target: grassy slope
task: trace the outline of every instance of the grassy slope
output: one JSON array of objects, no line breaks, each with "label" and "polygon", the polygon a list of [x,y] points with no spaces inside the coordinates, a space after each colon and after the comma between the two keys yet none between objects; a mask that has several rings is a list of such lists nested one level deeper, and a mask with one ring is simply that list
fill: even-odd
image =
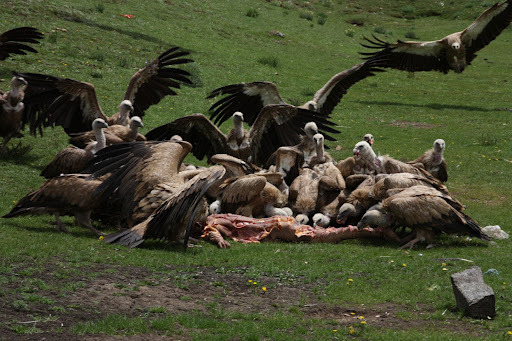
[{"label": "grassy slope", "polygon": [[[430,40],[461,29],[489,4],[472,1],[457,5],[447,1],[443,8],[435,1],[423,2],[397,1],[390,7],[383,1],[314,2],[313,14],[327,13],[325,26],[298,17],[305,9],[285,3],[284,7],[261,1],[154,1],[141,5],[136,1],[116,1],[104,3],[104,12],[99,12],[96,1],[85,1],[72,5],[63,1],[11,1],[0,23],[2,29],[30,24],[44,31],[47,38],[38,46],[39,54],[13,58],[0,64],[1,88],[6,89],[11,70],[38,72],[73,78],[94,83],[105,113],[114,113],[130,77],[140,67],[171,45],[178,45],[190,50],[196,62],[186,67],[195,74],[196,87],[182,89],[176,97],[167,99],[146,112],[144,132],[182,115],[206,111],[210,103],[203,98],[215,87],[242,81],[271,80],[278,84],[282,96],[289,101],[304,102],[334,74],[359,62],[361,36],[384,31],[387,40],[403,39],[406,32],[414,32],[419,39]],[[448,145],[446,156],[449,163],[449,187],[467,207],[467,213],[483,225],[497,224],[509,229],[511,189],[509,181],[512,156],[510,129],[510,112],[495,109],[510,107],[508,73],[510,63],[508,52],[512,47],[512,31],[508,28],[498,39],[480,52],[479,56],[463,74],[418,73],[411,79],[405,72],[389,71],[355,85],[336,108],[333,116],[342,131],[337,142],[343,149],[331,153],[338,159],[348,156],[353,146],[364,133],[371,132],[376,136],[376,151],[401,159],[414,158],[430,147],[435,138],[444,138]],[[319,285],[321,294],[329,302],[429,304],[441,312],[452,299],[449,288],[442,292],[425,290],[435,283],[447,288],[450,281],[434,259],[441,257],[459,257],[472,259],[484,269],[497,268],[501,274],[487,280],[494,287],[510,281],[511,273],[507,265],[509,241],[499,242],[496,247],[479,247],[479,243],[448,240],[451,245],[432,250],[416,250],[406,255],[389,245],[355,241],[337,245],[234,245],[230,251],[217,250],[212,246],[184,254],[150,243],[143,249],[114,251],[111,246],[101,245],[87,232],[74,227],[72,236],[55,233],[47,216],[0,221],[1,257],[6,268],[11,261],[43,262],[55,256],[84,264],[90,261],[142,265],[158,270],[163,260],[180,265],[222,265],[227,268],[250,266],[249,278],[265,275],[293,274]],[[5,214],[15,201],[44,181],[37,175],[58,150],[67,145],[67,139],[60,128],[46,129],[44,138],[25,137],[22,143],[34,145],[28,155],[0,161],[0,206]],[[506,320],[510,312],[510,290],[507,286],[497,303],[500,314],[494,323],[480,322],[499,336],[510,326]],[[407,20],[398,16],[412,16],[433,8],[443,15]],[[273,67],[257,62],[262,57],[277,57],[278,67]],[[428,128],[396,126],[395,121],[424,123]],[[345,284],[346,278],[360,276],[361,282],[348,288]],[[259,16],[252,18],[244,16],[248,9],[257,9]],[[362,20],[366,24],[360,28],[350,24],[348,20]],[[466,264],[450,264],[450,271],[462,270]],[[283,31],[285,39],[270,35],[271,30]],[[121,17],[127,13],[136,15],[133,20]],[[376,283],[376,289],[369,292],[364,289]],[[392,255],[394,262],[379,257]]]}]

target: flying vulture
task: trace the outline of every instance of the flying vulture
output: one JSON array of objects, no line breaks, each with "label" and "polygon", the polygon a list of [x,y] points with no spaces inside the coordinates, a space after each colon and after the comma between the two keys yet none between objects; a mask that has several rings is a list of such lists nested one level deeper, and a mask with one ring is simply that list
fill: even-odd
[{"label": "flying vulture", "polygon": [[485,240],[491,240],[488,236],[481,231],[481,227],[467,215],[463,213],[460,203],[449,196],[431,187],[419,185],[407,188],[383,200],[378,208],[365,213],[358,225],[359,230],[369,225],[383,227],[392,227],[403,226],[411,228],[416,231],[416,237],[401,247],[404,248],[411,248],[419,241],[425,240],[432,244],[435,233],[460,234],[467,234]]},{"label": "flying vulture", "polygon": [[154,60],[138,71],[131,78],[120,107],[120,114],[108,118],[103,112],[98,101],[94,86],[89,83],[47,75],[31,73],[19,73],[15,74],[25,78],[28,83],[27,93],[25,100],[25,111],[29,120],[31,132],[35,135],[37,128],[42,135],[42,127],[57,125],[61,125],[68,134],[81,132],[89,130],[93,119],[102,118],[110,125],[117,124],[127,124],[128,116],[136,116],[143,117],[144,111],[152,105],[158,103],[167,95],[176,95],[175,89],[180,89],[180,83],[191,84],[189,72],[175,67],[177,65],[192,62],[192,59],[182,58],[190,53],[175,47],[164,52]]},{"label": "flying vulture", "polygon": [[38,52],[26,43],[38,44],[40,42],[38,40],[43,38],[43,34],[36,29],[32,27],[18,27],[20,28],[15,28],[0,34],[0,60],[4,60],[12,54],[26,55],[26,51],[36,53]]},{"label": "flying vulture", "polygon": [[24,125],[24,118],[23,114],[24,106],[24,97],[27,84],[26,80],[21,77],[13,77],[11,81],[11,90],[5,93],[0,90],[0,135],[3,139],[2,147],[0,150],[0,154],[5,154],[7,151],[7,144],[12,137],[23,137],[21,131]]},{"label": "flying vulture", "polygon": [[447,165],[443,155],[443,153],[446,147],[445,141],[442,139],[436,139],[433,144],[433,148],[428,150],[423,154],[415,160],[409,162],[412,166],[420,167],[426,170],[439,180],[443,182],[446,182],[448,178],[447,171]]},{"label": "flying vulture", "polygon": [[316,117],[316,113],[305,109],[297,108],[287,105],[267,105],[262,109],[257,118],[253,123],[249,131],[244,130],[245,115],[237,111],[232,115],[234,126],[227,136],[205,116],[200,113],[179,118],[169,123],[156,128],[146,134],[147,140],[165,140],[174,135],[180,135],[185,141],[189,141],[193,146],[192,153],[200,160],[206,156],[209,160],[214,154],[228,154],[260,166],[265,164],[268,159],[279,147],[299,144],[302,140],[300,133],[307,122],[316,121],[321,130],[335,133],[339,131],[329,127],[332,123],[321,117]]},{"label": "flying vulture", "polygon": [[[209,99],[224,95],[224,97],[216,102],[210,107],[211,118],[217,126],[229,119],[234,112],[239,111],[244,113],[247,124],[252,125],[255,121],[262,108],[271,105],[286,105],[296,107],[285,102],[281,97],[275,84],[267,81],[258,81],[260,82],[242,83],[229,85],[218,88],[212,91],[207,98]],[[322,88],[315,93],[314,98],[301,106],[297,107],[314,111],[324,118],[328,118],[334,108],[339,102],[343,96],[352,85],[365,78],[374,75],[374,72],[381,71],[373,66],[372,62],[365,62],[354,66],[333,76]],[[325,138],[331,140],[331,136]]]},{"label": "flying vulture", "polygon": [[472,24],[462,31],[450,34],[441,39],[433,41],[398,41],[392,44],[384,41],[374,36],[374,40],[365,38],[371,45],[362,44],[363,47],[378,50],[374,52],[362,52],[365,60],[373,62],[375,66],[408,71],[439,71],[446,74],[450,69],[459,74],[469,65],[476,56],[476,52],[483,48],[496,38],[510,23],[512,19],[512,0],[508,0],[500,4],[497,3],[480,15]]}]

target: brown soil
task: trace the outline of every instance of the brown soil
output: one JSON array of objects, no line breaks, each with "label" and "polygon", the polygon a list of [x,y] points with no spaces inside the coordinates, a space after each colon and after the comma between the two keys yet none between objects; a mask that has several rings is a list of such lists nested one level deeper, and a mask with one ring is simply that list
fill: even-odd
[{"label": "brown soil", "polygon": [[[169,271],[151,272],[141,267],[125,267],[102,265],[76,268],[68,278],[62,278],[62,265],[51,264],[35,276],[45,283],[46,287],[34,289],[33,293],[52,299],[53,303],[29,302],[22,292],[28,293],[27,284],[31,276],[21,277],[17,275],[24,269],[16,268],[16,273],[3,274],[4,278],[0,293],[0,340],[127,340],[167,339],[161,335],[114,336],[96,335],[80,336],[72,333],[71,327],[77,323],[97,320],[110,314],[121,314],[129,317],[144,316],[150,308],[164,307],[166,312],[175,314],[196,311],[206,312],[209,304],[215,304],[227,311],[271,313],[279,311],[286,312],[295,307],[311,318],[336,320],[342,327],[360,323],[358,317],[363,315],[368,325],[402,330],[403,329],[445,328],[451,332],[460,331],[467,335],[480,336],[470,324],[457,320],[447,322],[431,321],[421,318],[421,314],[431,314],[427,306],[411,312],[411,308],[390,303],[371,306],[348,304],[344,306],[334,306],[319,300],[312,285],[301,283],[281,283],[275,278],[259,278],[269,289],[264,293],[259,286],[251,286],[246,275],[239,273],[219,273],[209,266],[183,270],[179,268],[169,267]],[[21,325],[37,327],[41,332],[28,335],[15,333],[13,329]],[[28,303],[27,309],[15,309],[13,302],[22,300]],[[398,312],[409,312],[415,319],[404,320],[396,316]],[[54,318],[47,321],[30,322],[49,315]],[[64,289],[74,283],[79,283],[71,289]],[[62,307],[57,312],[53,307]]]}]

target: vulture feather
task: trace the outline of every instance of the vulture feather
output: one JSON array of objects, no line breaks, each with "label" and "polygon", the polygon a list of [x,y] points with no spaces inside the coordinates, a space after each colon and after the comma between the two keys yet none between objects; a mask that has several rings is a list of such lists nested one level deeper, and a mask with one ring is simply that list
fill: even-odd
[{"label": "vulture feather", "polygon": [[26,55],[26,52],[30,52],[37,53],[35,49],[26,43],[34,44],[38,44],[40,42],[38,40],[43,38],[43,34],[36,29],[32,27],[19,27],[3,32],[0,36],[0,60],[4,60],[13,54]]},{"label": "vulture feather", "polygon": [[21,77],[14,76],[11,81],[11,90],[5,93],[0,91],[0,135],[3,139],[2,147],[0,150],[0,154],[5,154],[7,151],[7,144],[12,137],[23,137],[22,130],[25,122],[23,114],[24,108],[24,97],[27,84],[26,80]]},{"label": "vulture feather", "polygon": [[433,148],[428,150],[423,154],[415,160],[408,162],[414,166],[423,168],[431,174],[437,179],[443,182],[446,182],[448,178],[447,169],[447,165],[443,155],[443,153],[446,147],[445,141],[441,139],[436,139],[434,142]]}]

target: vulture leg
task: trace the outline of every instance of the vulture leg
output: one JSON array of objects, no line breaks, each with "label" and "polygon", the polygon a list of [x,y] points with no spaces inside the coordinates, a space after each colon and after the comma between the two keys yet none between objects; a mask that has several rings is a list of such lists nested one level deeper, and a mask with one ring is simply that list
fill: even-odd
[{"label": "vulture leg", "polygon": [[76,222],[78,225],[83,226],[88,228],[94,233],[99,236],[103,236],[103,233],[92,226],[90,219],[90,211],[85,211],[87,212],[75,212],[75,216]]},{"label": "vulture leg", "polygon": [[60,219],[60,217],[59,213],[56,213],[54,214],[55,216],[57,228],[59,231],[69,233],[69,231],[66,227],[62,222]]}]

